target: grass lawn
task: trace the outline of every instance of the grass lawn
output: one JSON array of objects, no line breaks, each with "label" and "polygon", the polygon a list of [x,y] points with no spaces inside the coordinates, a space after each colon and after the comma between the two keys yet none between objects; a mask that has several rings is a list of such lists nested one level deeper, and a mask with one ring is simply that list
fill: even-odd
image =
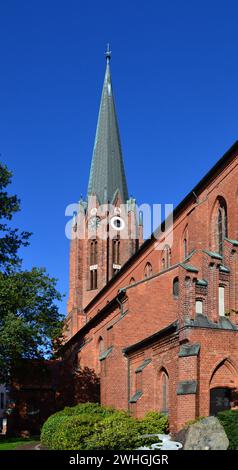
[{"label": "grass lawn", "polygon": [[4,438],[0,439],[0,450],[13,450],[18,449],[23,446],[30,444],[34,445],[35,444],[38,442],[37,438],[28,438],[30,439],[17,438],[11,437],[13,438]]}]

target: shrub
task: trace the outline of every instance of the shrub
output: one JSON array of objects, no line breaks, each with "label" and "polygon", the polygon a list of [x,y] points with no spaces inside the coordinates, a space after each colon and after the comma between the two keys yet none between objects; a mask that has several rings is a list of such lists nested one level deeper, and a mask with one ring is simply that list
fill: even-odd
[{"label": "shrub", "polygon": [[107,417],[102,421],[95,425],[95,433],[85,440],[88,450],[130,450],[140,446],[142,443],[140,436],[140,430],[139,421],[131,417],[127,413],[121,412],[116,412],[112,415]]},{"label": "shrub", "polygon": [[[67,421],[67,418],[71,417],[75,417],[83,415],[85,420],[85,415],[88,415],[92,417],[93,424],[100,419],[101,420],[115,412],[114,408],[100,406],[98,403],[85,403],[79,404],[73,407],[66,407],[62,410],[50,416],[44,424],[42,428],[41,435],[41,442],[42,446],[51,449],[56,448],[53,446],[57,446],[60,439],[59,434],[61,429],[66,425],[66,420],[68,427],[72,426],[73,431],[72,432],[76,435],[75,427],[80,427],[82,423],[80,425],[80,420],[76,420],[74,426],[72,421]],[[94,419],[95,415],[99,417],[99,419]],[[58,436],[55,441],[55,433]],[[65,438],[68,443],[68,438]],[[90,427],[89,422],[87,425]],[[68,432],[67,437],[70,431],[66,431]],[[63,436],[61,440],[64,440]],[[85,427],[86,423],[84,423]]]},{"label": "shrub", "polygon": [[158,441],[158,438],[140,438],[145,434],[153,434],[164,433],[167,431],[168,421],[166,416],[155,412],[147,413],[143,419],[136,419],[132,417],[125,411],[119,411],[112,408],[100,406],[99,404],[89,403],[85,403],[72,407],[67,407],[63,410],[49,417],[43,426],[41,434],[41,442],[43,446],[49,449],[60,450],[129,450],[134,449],[143,445]]},{"label": "shrub", "polygon": [[51,449],[56,450],[84,450],[88,448],[85,443],[85,439],[94,433],[95,429],[95,425],[101,418],[99,414],[92,415],[88,414],[81,414],[79,415],[74,415],[66,417],[62,423],[62,425],[58,426],[57,430],[55,431],[51,440]]},{"label": "shrub", "polygon": [[237,450],[238,448],[238,410],[229,410],[225,411],[219,412],[217,417],[224,428],[226,433],[229,440],[229,448],[227,449],[232,449]]},{"label": "shrub", "polygon": [[139,420],[141,434],[156,434],[160,433],[163,434],[167,432],[168,432],[168,419],[166,415],[161,413],[155,412],[151,411],[153,412],[148,412],[143,418]]},{"label": "shrub", "polygon": [[63,426],[63,422],[67,419],[67,416],[64,416],[61,411],[58,413],[51,415],[43,425],[41,432],[41,442],[42,446],[51,449],[53,444],[52,440],[55,433],[57,429],[61,427],[61,423]]}]

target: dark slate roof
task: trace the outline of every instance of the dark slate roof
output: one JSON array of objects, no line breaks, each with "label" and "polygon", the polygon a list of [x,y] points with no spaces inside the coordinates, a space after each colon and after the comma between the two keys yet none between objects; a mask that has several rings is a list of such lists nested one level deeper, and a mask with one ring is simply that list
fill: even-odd
[{"label": "dark slate roof", "polygon": [[197,279],[196,284],[198,286],[204,286],[204,287],[208,285],[208,281],[204,279]]},{"label": "dark slate roof", "polygon": [[198,343],[194,343],[196,344],[187,344],[181,345],[179,353],[179,357],[183,357],[196,356],[199,354],[200,348],[200,344]]},{"label": "dark slate roof", "polygon": [[188,326],[204,328],[219,329],[233,330],[237,331],[238,330],[238,326],[231,322],[227,316],[220,316],[219,318],[219,322],[217,323],[213,322],[205,315],[201,314],[197,314],[195,320],[188,319],[185,321],[185,325]]},{"label": "dark slate roof", "polygon": [[112,351],[113,349],[112,345],[111,347],[110,347],[106,350],[101,353],[99,357],[99,360],[102,361],[106,359]]},{"label": "dark slate roof", "polygon": [[109,58],[107,58],[106,70],[102,93],[95,140],[88,187],[88,196],[95,194],[101,204],[109,201],[111,203],[119,190],[124,204],[128,199],[128,192],[123,161],[119,130],[114,100],[110,73]]},{"label": "dark slate roof", "polygon": [[148,358],[150,359],[145,359],[141,365],[137,367],[137,370],[136,368],[135,373],[137,373],[142,372],[142,371],[145,367],[151,363],[152,359]]},{"label": "dark slate roof", "polygon": [[215,258],[216,259],[222,260],[222,256],[218,253],[206,250],[203,251],[211,257],[211,258]]},{"label": "dark slate roof", "polygon": [[136,403],[138,400],[142,395],[142,391],[138,391],[130,398],[129,403]]}]

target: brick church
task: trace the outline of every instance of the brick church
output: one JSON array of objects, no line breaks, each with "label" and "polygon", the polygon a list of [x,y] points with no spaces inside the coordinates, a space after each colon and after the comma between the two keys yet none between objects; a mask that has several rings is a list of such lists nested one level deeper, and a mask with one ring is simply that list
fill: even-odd
[{"label": "brick church", "polygon": [[[236,142],[173,211],[173,244],[166,243],[164,231],[160,232],[160,238],[154,236],[143,242],[142,217],[137,218],[134,199],[128,197],[128,193],[110,72],[110,51],[106,55],[106,67],[89,180],[87,199],[79,202],[78,211],[74,218],[70,251],[70,285],[67,320],[67,339],[64,349],[65,357],[75,371],[92,371],[100,380],[100,400],[102,404],[127,410],[136,417],[141,417],[146,411],[155,410],[168,414],[171,430],[178,430],[188,421],[200,416],[206,416],[237,405],[238,375],[238,262],[238,142]],[[125,215],[129,221],[128,237],[122,238],[123,215],[120,208],[126,207]],[[97,237],[101,225],[113,227],[113,236]],[[77,237],[80,214],[86,220],[84,237]],[[90,209],[88,200],[94,198],[94,207]],[[102,214],[99,209],[111,206]],[[158,242],[163,249],[157,250]]]}]

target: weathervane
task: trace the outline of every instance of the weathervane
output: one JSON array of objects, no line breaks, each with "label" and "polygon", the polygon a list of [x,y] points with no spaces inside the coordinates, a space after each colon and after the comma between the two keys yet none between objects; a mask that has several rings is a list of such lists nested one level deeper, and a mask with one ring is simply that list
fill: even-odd
[{"label": "weathervane", "polygon": [[108,64],[111,58],[111,53],[109,43],[107,45],[107,50],[105,54],[106,56],[106,60]]}]

